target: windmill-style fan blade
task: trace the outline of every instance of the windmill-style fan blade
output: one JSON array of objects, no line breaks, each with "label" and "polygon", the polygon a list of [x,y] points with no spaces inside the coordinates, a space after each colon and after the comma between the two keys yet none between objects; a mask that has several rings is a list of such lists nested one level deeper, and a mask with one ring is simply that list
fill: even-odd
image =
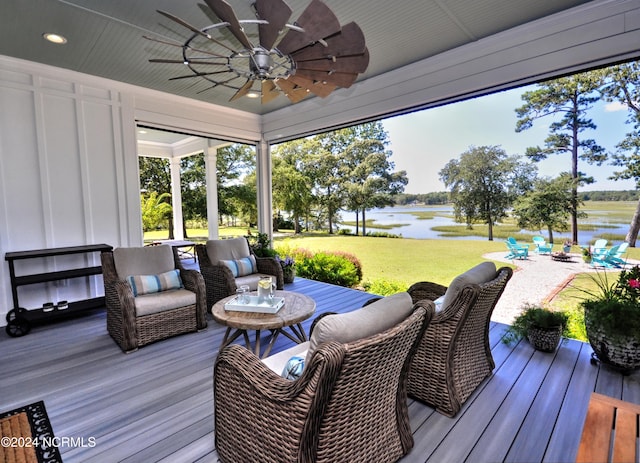
[{"label": "windmill-style fan blade", "polygon": [[175,16],[170,13],[160,10],[156,10],[157,12],[179,24],[195,33],[196,33],[210,40],[210,36],[202,31],[183,20]]},{"label": "windmill-style fan blade", "polygon": [[267,50],[271,50],[277,39],[279,34],[284,28],[292,12],[292,10],[284,0],[256,0],[255,4],[255,8],[259,18],[268,21],[268,24],[260,24],[259,29],[260,45]]},{"label": "windmill-style fan blade", "polygon": [[205,0],[206,3],[216,15],[223,21],[229,23],[228,27],[231,32],[245,48],[252,49],[253,47],[238,20],[232,7],[224,0]]},{"label": "windmill-style fan blade", "polygon": [[[185,45],[181,43],[177,43],[159,39],[147,36],[142,37],[146,39],[152,41],[181,48],[185,48]],[[197,49],[189,46],[188,48],[193,51],[200,53],[227,59],[228,58],[224,55],[200,49]]]},{"label": "windmill-style fan blade", "polygon": [[247,94],[251,89],[254,81],[250,79],[248,79],[246,83],[233,95],[229,101],[233,101]]},{"label": "windmill-style fan blade", "polygon": [[279,95],[279,91],[273,81],[269,80],[263,80],[261,88],[261,104],[265,104],[271,101]]},{"label": "windmill-style fan blade", "polygon": [[365,49],[365,54],[359,55],[333,58],[333,60],[328,58],[324,59],[313,60],[298,62],[296,66],[299,71],[303,69],[307,70],[333,72],[354,73],[362,73],[367,69],[369,61],[369,55],[368,50]]},{"label": "windmill-style fan blade", "polygon": [[322,71],[317,71],[302,69],[296,69],[296,76],[302,77],[316,81],[329,83],[343,88],[349,88],[357,78],[358,74],[336,72],[334,73],[330,73]]},{"label": "windmill-style fan blade", "polygon": [[[158,59],[149,59],[149,62],[154,63],[182,64],[184,65],[187,64],[184,60]],[[198,60],[198,62],[194,61],[193,64],[211,65],[222,66],[226,65],[228,63],[219,63],[206,61],[202,61]]]},{"label": "windmill-style fan blade", "polygon": [[201,73],[197,73],[169,78],[168,80],[175,80],[191,78],[196,77],[200,77],[210,75],[223,74],[221,73],[233,72],[229,70],[225,70],[223,71],[207,72]]},{"label": "windmill-style fan blade", "polygon": [[287,79],[295,84],[300,87],[307,89],[316,95],[322,98],[326,97],[334,91],[337,87],[334,85],[329,84],[311,80],[296,75],[292,75]]},{"label": "windmill-style fan blade", "polygon": [[296,22],[296,24],[304,29],[304,32],[289,30],[278,45],[278,49],[285,54],[290,54],[309,45],[338,33],[341,29],[340,23],[334,13],[320,0],[312,0]]},{"label": "windmill-style fan blade", "polygon": [[366,47],[364,34],[360,28],[356,23],[352,22],[343,26],[340,33],[325,39],[326,46],[318,42],[310,47],[306,47],[293,53],[293,56],[296,62],[316,59],[358,55],[364,53]]},{"label": "windmill-style fan blade", "polygon": [[296,103],[302,100],[310,94],[306,88],[300,87],[288,79],[279,79],[274,82],[285,94],[289,98],[292,103]]}]

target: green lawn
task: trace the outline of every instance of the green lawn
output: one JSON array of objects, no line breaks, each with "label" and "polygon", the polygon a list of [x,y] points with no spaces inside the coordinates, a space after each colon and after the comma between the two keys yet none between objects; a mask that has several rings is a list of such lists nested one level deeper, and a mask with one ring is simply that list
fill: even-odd
[{"label": "green lawn", "polygon": [[325,251],[338,250],[354,254],[362,264],[364,281],[388,280],[409,285],[418,281],[432,281],[447,285],[458,275],[484,260],[481,256],[486,253],[507,250],[503,241],[455,240],[422,240],[374,237],[338,236],[323,235],[325,236],[276,238],[273,246],[282,253],[286,254],[289,249],[304,248],[314,251]]}]

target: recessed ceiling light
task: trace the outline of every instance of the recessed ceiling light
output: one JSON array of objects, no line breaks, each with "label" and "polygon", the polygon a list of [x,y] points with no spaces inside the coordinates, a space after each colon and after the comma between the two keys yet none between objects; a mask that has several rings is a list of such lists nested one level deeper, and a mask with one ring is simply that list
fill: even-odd
[{"label": "recessed ceiling light", "polygon": [[63,36],[58,34],[52,33],[44,33],[42,37],[49,41],[56,44],[65,44],[67,43],[67,39]]},{"label": "recessed ceiling light", "polygon": [[246,94],[246,96],[249,98],[258,98],[260,96],[258,92],[252,91],[251,91]]}]

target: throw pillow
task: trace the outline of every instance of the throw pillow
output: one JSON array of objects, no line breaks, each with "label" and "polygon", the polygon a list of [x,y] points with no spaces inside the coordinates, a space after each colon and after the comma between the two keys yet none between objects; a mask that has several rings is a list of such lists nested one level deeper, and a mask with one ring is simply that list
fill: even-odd
[{"label": "throw pillow", "polygon": [[132,289],[134,297],[145,294],[154,293],[167,290],[183,288],[183,285],[180,276],[180,272],[177,268],[157,275],[136,275],[128,276],[127,280]]},{"label": "throw pillow", "polygon": [[299,356],[294,356],[289,359],[282,372],[281,375],[284,379],[294,380],[298,379],[302,374],[304,367],[304,358]]},{"label": "throw pillow", "polygon": [[251,255],[250,256],[243,258],[235,260],[221,260],[220,262],[225,265],[231,270],[234,277],[239,277],[249,275],[257,272],[257,265],[256,261],[255,256]]}]

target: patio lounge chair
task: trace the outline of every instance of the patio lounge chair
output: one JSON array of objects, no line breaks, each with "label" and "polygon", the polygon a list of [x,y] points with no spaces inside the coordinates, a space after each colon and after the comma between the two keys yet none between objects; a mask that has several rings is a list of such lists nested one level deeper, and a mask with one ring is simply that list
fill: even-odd
[{"label": "patio lounge chair", "polygon": [[409,395],[435,408],[438,412],[451,417],[455,416],[465,402],[482,381],[491,374],[495,366],[490,349],[488,336],[491,314],[512,275],[512,269],[508,267],[497,269],[492,262],[484,262],[455,278],[449,287],[429,282],[414,283],[408,290],[414,302],[424,299],[436,301],[436,313],[424,334],[410,368],[408,389]]},{"label": "patio lounge chair", "polygon": [[522,245],[517,243],[513,237],[509,237],[506,242],[507,247],[510,252],[504,258],[511,259],[528,259],[529,244]]},{"label": "patio lounge chair", "polygon": [[533,243],[535,246],[535,252],[540,255],[545,254],[551,254],[553,246],[551,243],[547,243],[542,236],[534,236],[532,239]]},{"label": "patio lounge chair", "polygon": [[[228,296],[235,294],[237,287],[241,285],[247,285],[251,291],[255,291],[260,277],[265,276],[273,276],[278,290],[284,288],[284,279],[282,267],[275,258],[267,257],[256,257],[249,245],[245,237],[231,239],[209,240],[204,244],[196,244],[196,250],[201,272],[204,278],[206,289],[207,305],[208,311],[218,301]],[[245,266],[243,262],[251,262]]]},{"label": "patio lounge chair", "polygon": [[201,274],[194,270],[182,269],[176,248],[167,245],[145,247],[117,248],[112,251],[105,251],[101,253],[106,309],[107,331],[124,352],[129,352],[147,344],[176,335],[205,329],[207,325],[204,281]]},{"label": "patio lounge chair", "polygon": [[617,246],[617,250],[613,250],[607,258],[607,262],[616,267],[624,267],[626,264],[626,260],[622,257],[627,253],[627,249],[629,244],[630,243],[624,242]]},{"label": "patio lounge chair", "polygon": [[623,243],[620,245],[615,245],[601,253],[597,254],[592,254],[591,267],[604,267],[608,268],[625,266],[626,261],[620,257],[625,253],[629,243]]},{"label": "patio lounge chair", "polygon": [[591,251],[592,257],[597,257],[602,258],[607,252],[607,247],[608,240],[604,239],[599,239],[595,241],[595,242],[591,247]]},{"label": "patio lounge chair", "polygon": [[[310,349],[316,341],[316,349],[308,355],[301,376],[294,380],[286,379],[268,367],[246,348],[233,344],[222,349],[215,363],[214,382],[215,444],[221,462],[308,462],[345,463],[370,461],[381,462],[395,462],[413,448],[413,437],[408,415],[406,390],[407,372],[419,338],[434,313],[433,303],[425,300],[413,306],[410,296],[404,292],[404,303],[391,307],[372,304],[356,311],[324,317],[316,325],[307,344]],[[389,328],[376,332],[380,321],[394,321]],[[374,333],[363,338],[343,340],[366,332]],[[333,341],[328,334],[333,329]]]}]

